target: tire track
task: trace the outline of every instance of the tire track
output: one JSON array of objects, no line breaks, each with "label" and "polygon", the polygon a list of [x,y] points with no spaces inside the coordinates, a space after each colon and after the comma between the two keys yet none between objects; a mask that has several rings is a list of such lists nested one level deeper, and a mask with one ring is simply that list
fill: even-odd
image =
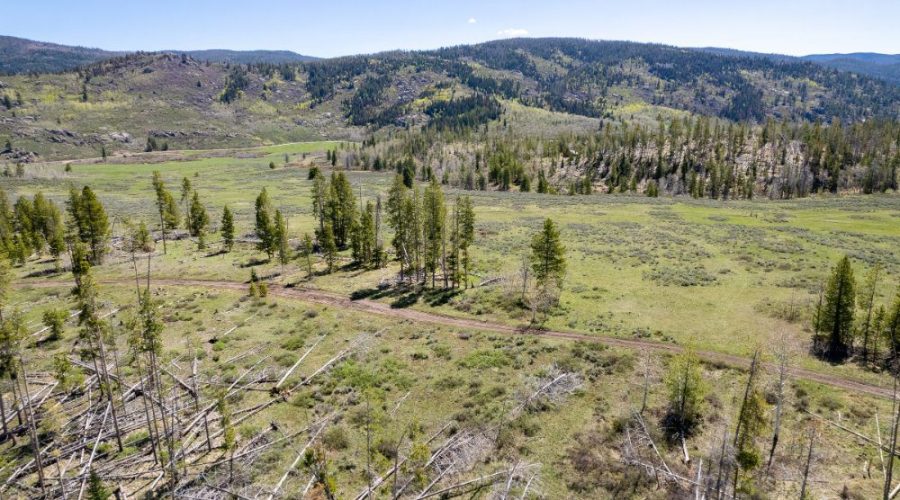
[{"label": "tire track", "polygon": [[[527,335],[574,341],[598,342],[608,346],[636,350],[645,349],[656,352],[674,354],[685,352],[686,348],[678,345],[643,339],[632,339],[604,336],[598,336],[558,330],[541,330],[513,326],[500,323],[457,317],[405,308],[394,308],[385,303],[366,299],[353,300],[346,296],[321,290],[301,288],[289,288],[276,284],[270,284],[268,294],[275,296],[392,318],[459,328],[486,331],[511,335]],[[891,398],[893,394],[891,388],[848,378],[823,373],[799,367],[790,367],[787,372],[791,378],[807,380],[857,393],[861,393],[884,398]],[[151,285],[170,287],[199,287],[244,292],[247,285],[241,282],[218,280],[186,279],[154,279]],[[695,355],[707,362],[746,370],[750,364],[750,358],[707,350],[694,350]],[[37,281],[21,283],[17,285],[45,288],[70,286],[65,282]],[[132,279],[100,280],[106,284],[134,284]],[[777,370],[776,364],[763,362],[763,370]]]}]

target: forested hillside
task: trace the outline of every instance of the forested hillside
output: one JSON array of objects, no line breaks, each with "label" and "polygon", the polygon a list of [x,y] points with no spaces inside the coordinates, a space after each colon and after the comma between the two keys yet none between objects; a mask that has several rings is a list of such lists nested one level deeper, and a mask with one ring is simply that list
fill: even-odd
[{"label": "forested hillside", "polygon": [[[380,143],[384,146],[353,158],[352,166],[374,168],[410,160],[423,180],[432,172],[469,186],[528,189],[543,176],[548,192],[645,191],[702,196],[799,196],[818,191],[859,190],[869,192],[896,188],[900,87],[875,79],[803,62],[646,44],[565,39],[514,39],[421,52],[396,52],[299,63],[217,63],[183,54],[135,54],[101,61],[68,73],[8,77],[0,90],[0,137],[10,141],[2,155],[11,163],[154,150],[256,145],[327,137]],[[481,171],[475,153],[485,160],[496,150],[506,150],[510,180]]]},{"label": "forested hillside", "polygon": [[121,54],[94,48],[76,47],[35,41],[14,37],[0,35],[0,74],[6,75],[20,73],[39,73],[54,72],[73,69],[81,66]]}]

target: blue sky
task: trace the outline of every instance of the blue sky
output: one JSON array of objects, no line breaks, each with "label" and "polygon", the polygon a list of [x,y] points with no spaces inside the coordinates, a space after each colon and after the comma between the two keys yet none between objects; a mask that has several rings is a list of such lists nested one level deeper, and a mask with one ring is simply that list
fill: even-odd
[{"label": "blue sky", "polygon": [[392,1],[184,0],[180,1],[14,0],[3,6],[4,21],[0,34],[115,50],[143,50],[225,48],[232,49],[284,49],[322,57],[400,49],[423,49],[516,36],[566,36],[665,43],[682,46],[713,46],[798,55],[813,53],[866,51],[900,53],[900,0],[736,0],[634,0],[624,1],[584,0],[529,1],[498,0],[420,1],[396,0]]}]

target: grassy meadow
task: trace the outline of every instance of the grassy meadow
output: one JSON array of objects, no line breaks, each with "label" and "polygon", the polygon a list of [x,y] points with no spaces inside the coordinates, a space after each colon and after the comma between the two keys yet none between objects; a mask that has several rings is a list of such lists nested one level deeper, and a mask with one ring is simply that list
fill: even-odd
[{"label": "grassy meadow", "polygon": [[[638,408],[645,372],[650,379],[647,422],[660,422],[666,401],[664,357],[643,368],[642,353],[526,335],[512,336],[398,320],[278,297],[251,299],[243,292],[182,287],[152,287],[166,325],[163,336],[166,366],[182,370],[197,355],[203,380],[227,386],[247,370],[264,380],[277,380],[309,347],[315,347],[285,385],[294,386],[340,352],[348,352],[333,368],[275,398],[264,384],[236,395],[230,403],[237,412],[274,398],[277,402],[237,425],[239,444],[264,434],[269,441],[297,432],[316,419],[330,418],[322,439],[338,489],[337,498],[351,498],[364,489],[367,466],[378,475],[388,470],[400,435],[410,435],[400,449],[424,443],[445,425],[458,432],[471,428],[492,429],[493,448],[480,450],[471,467],[483,475],[514,463],[540,470],[534,498],[620,498],[648,491],[651,499],[666,497],[640,469],[624,466],[617,450],[630,408]],[[792,364],[883,385],[887,378],[851,363],[834,367],[809,356],[810,313],[822,282],[839,255],[850,254],[858,281],[875,261],[885,266],[875,302],[887,303],[900,280],[900,199],[896,195],[823,197],[784,201],[717,201],[608,195],[560,196],[503,192],[464,192],[447,189],[448,199],[463,193],[472,197],[477,215],[472,283],[486,285],[440,296],[373,296],[397,306],[516,325],[526,325],[531,313],[511,305],[521,285],[516,276],[532,235],[547,216],[560,224],[569,264],[559,310],[548,318],[546,327],[604,337],[646,338],[698,349],[747,356],[759,347],[768,358],[774,337],[784,334],[792,341]],[[313,229],[308,167],[325,164],[324,151],[342,143],[318,142],[245,149],[221,155],[162,162],[73,164],[69,173],[62,162],[31,167],[23,179],[3,179],[10,198],[40,192],[63,204],[69,186],[91,185],[107,208],[115,237],[123,233],[125,220],[156,221],[150,173],[158,169],[176,197],[182,177],[190,178],[216,227],[224,204],[236,212],[238,237],[251,236],[254,198],[266,187],[275,207],[286,213],[292,240]],[[311,278],[297,259],[283,268],[243,242],[230,254],[218,253],[215,233],[210,250],[200,252],[189,239],[170,242],[165,256],[159,243],[150,265],[152,277],[247,281],[251,269],[277,283],[321,289],[346,295],[363,294],[396,277],[396,264],[370,271],[346,266],[328,275],[319,261]],[[873,436],[876,413],[885,427],[891,402],[794,379],[788,384],[789,402],[774,491],[779,496],[797,495],[808,411]],[[881,484],[877,447],[825,423],[818,426],[823,450],[814,463],[813,497],[835,497],[845,485],[862,499],[879,495]],[[703,378],[710,388],[702,431],[688,445],[691,454],[711,454],[732,422],[746,375],[740,371],[706,364]],[[70,274],[53,274],[51,261],[34,261],[15,270],[19,282],[9,302],[24,313],[30,329],[39,330],[42,311],[61,302],[73,309]],[[132,261],[116,253],[96,270],[107,309],[125,307],[113,320],[114,334],[133,306]],[[252,484],[274,485],[298,452],[300,441],[272,445],[239,472]],[[518,404],[557,367],[582,374],[578,389],[525,411],[516,411]],[[358,195],[368,200],[386,193],[393,174],[351,171],[347,174]],[[77,329],[70,323],[63,339],[30,351],[29,362],[46,371],[54,354],[68,352]],[[691,474],[692,468],[680,460],[681,447],[659,438],[666,461],[679,473]],[[290,477],[285,490],[298,495],[310,477],[304,473]],[[198,462],[208,464],[224,457],[216,450]],[[366,460],[366,435],[378,452]],[[102,450],[111,460],[125,456],[110,448]],[[129,483],[136,492],[153,476]],[[773,373],[763,375],[766,391],[771,391]],[[376,496],[390,498],[387,485]],[[510,491],[525,494],[519,483]]]}]

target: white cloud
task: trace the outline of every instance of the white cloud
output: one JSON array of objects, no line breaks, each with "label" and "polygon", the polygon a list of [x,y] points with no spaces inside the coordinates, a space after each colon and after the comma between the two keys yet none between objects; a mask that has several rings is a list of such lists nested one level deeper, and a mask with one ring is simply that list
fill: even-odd
[{"label": "white cloud", "polygon": [[520,28],[509,28],[498,31],[496,34],[505,37],[519,37],[528,35],[528,30]]},{"label": "white cloud", "polygon": [[476,24],[477,22],[477,21],[474,17],[470,17],[467,22],[469,24]]}]

